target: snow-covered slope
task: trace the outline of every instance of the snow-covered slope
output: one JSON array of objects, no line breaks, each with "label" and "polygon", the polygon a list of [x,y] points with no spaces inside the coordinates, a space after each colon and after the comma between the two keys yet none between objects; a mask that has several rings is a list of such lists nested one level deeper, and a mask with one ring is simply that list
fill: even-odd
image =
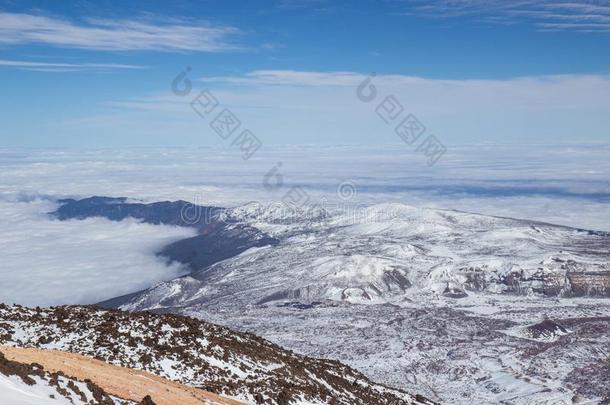
[{"label": "snow-covered slope", "polygon": [[374,383],[358,372],[336,361],[312,359],[283,349],[251,334],[234,332],[226,328],[197,320],[173,315],[157,315],[149,313],[132,314],[118,311],[104,311],[88,307],[59,307],[47,309],[30,309],[18,306],[7,306],[0,304],[0,345],[54,349],[80,354],[132,369],[143,370],[186,385],[197,387],[250,403],[283,404],[320,404],[331,403],[339,405],[376,404],[400,404],[431,403],[422,397],[412,395]]},{"label": "snow-covered slope", "polygon": [[[414,208],[397,204],[386,204],[345,212],[329,212],[321,210],[290,210],[252,205],[224,211],[221,215],[232,223],[241,221],[279,240],[279,245],[254,248],[182,278],[158,285],[142,293],[112,302],[123,309],[168,311],[191,315],[255,333],[307,354],[339,359],[363,371],[375,379],[408,389],[424,387],[427,396],[452,402],[516,400],[542,402],[567,401],[576,395],[598,395],[581,387],[565,385],[571,372],[599,359],[594,350],[608,340],[606,335],[585,344],[587,331],[553,335],[560,341],[577,339],[570,344],[580,348],[576,355],[564,353],[568,346],[556,346],[560,359],[548,360],[539,345],[552,344],[529,338],[523,330],[549,316],[559,322],[564,318],[597,319],[585,322],[607,331],[607,321],[599,319],[610,315],[606,298],[610,295],[610,238],[608,234],[527,221],[440,210]],[[536,366],[528,353],[536,353]]]}]

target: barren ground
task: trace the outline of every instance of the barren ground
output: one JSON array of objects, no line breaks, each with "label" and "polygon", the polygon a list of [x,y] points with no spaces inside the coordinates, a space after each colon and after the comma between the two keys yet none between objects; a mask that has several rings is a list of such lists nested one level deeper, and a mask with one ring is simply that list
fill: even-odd
[{"label": "barren ground", "polygon": [[23,363],[37,363],[42,365],[47,371],[56,372],[60,371],[68,375],[82,380],[89,379],[101,387],[109,394],[138,402],[147,395],[150,395],[154,402],[159,405],[189,404],[238,405],[240,402],[222,397],[208,392],[171,381],[146,372],[112,365],[81,355],[55,350],[43,350],[31,348],[18,348],[2,346],[0,350],[7,359]]}]

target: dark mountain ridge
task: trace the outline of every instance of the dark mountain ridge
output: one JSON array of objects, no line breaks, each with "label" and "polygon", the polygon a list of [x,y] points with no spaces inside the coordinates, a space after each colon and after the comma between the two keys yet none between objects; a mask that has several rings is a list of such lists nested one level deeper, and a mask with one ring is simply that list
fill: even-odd
[{"label": "dark mountain ridge", "polygon": [[114,198],[109,197],[96,196],[79,200],[71,199],[59,199],[60,207],[50,214],[61,221],[74,219],[81,220],[94,217],[100,217],[115,221],[121,221],[131,217],[144,223],[195,228],[199,235],[174,242],[160,250],[157,255],[186,265],[193,271],[200,270],[215,263],[235,256],[251,248],[279,244],[278,240],[251,226],[224,219],[219,215],[226,210],[220,207],[195,205],[185,201],[164,201],[147,204],[129,201],[126,197]]}]

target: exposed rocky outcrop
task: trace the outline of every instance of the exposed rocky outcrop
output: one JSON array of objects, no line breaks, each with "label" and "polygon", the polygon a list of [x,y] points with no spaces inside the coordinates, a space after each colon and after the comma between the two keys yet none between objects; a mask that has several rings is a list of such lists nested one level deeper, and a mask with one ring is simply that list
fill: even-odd
[{"label": "exposed rocky outcrop", "polygon": [[546,319],[541,322],[524,328],[523,333],[524,336],[534,339],[549,340],[553,340],[560,336],[564,335],[569,333],[568,329],[554,321],[549,319]]}]

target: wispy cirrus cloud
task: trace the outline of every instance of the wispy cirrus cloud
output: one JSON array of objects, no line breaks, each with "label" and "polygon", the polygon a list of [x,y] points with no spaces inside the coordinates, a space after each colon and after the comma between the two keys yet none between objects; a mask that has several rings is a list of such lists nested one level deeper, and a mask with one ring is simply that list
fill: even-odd
[{"label": "wispy cirrus cloud", "polygon": [[363,75],[355,72],[323,72],[307,71],[285,70],[256,70],[245,74],[242,76],[226,76],[201,78],[206,82],[213,82],[237,84],[283,85],[298,86],[351,86],[356,85],[363,79]]},{"label": "wispy cirrus cloud", "polygon": [[11,68],[25,70],[45,71],[52,72],[94,71],[106,71],[120,69],[144,69],[148,67],[147,66],[126,64],[102,63],[66,63],[46,62],[30,61],[12,60],[0,59],[0,68]]},{"label": "wispy cirrus cloud", "polygon": [[[364,103],[357,98],[357,88],[368,75],[357,72],[336,72],[281,70],[258,70],[234,76],[208,77],[192,87],[211,90],[222,106],[230,109],[245,126],[249,126],[264,142],[279,143],[299,142],[320,143],[363,143],[400,141],[391,127],[378,117],[377,108],[386,97],[393,96],[404,108],[404,114],[411,113],[424,123],[430,132],[442,136],[446,142],[529,142],[584,139],[592,140],[607,139],[610,113],[610,75],[565,75],[520,77],[505,79],[485,79],[451,80],[402,75],[377,74],[372,82],[378,96],[374,102]],[[205,144],[219,142],[219,138],[211,128],[208,120],[203,119],[188,105],[199,92],[193,92],[189,97],[177,97],[165,89],[156,93],[108,102],[93,117],[77,117],[63,124],[67,130],[82,133],[110,133],[117,128],[128,133],[146,133],[147,139],[164,139],[168,133],[177,134],[172,140],[186,139]]]},{"label": "wispy cirrus cloud", "polygon": [[541,31],[556,30],[568,30],[584,32],[610,32],[610,0],[570,0],[566,1],[546,0],[407,0],[407,3],[413,8],[407,13],[446,18],[470,16],[489,23],[509,24],[520,23],[529,23]]},{"label": "wispy cirrus cloud", "polygon": [[[435,106],[440,103],[439,98],[472,96],[469,100],[480,99],[485,106],[488,102],[488,97],[497,101],[510,100],[519,105],[529,99],[533,105],[555,106],[559,103],[569,106],[577,105],[576,100],[590,100],[592,107],[602,100],[608,100],[606,93],[610,88],[610,75],[551,75],[518,77],[503,79],[433,79],[424,77],[395,74],[375,74],[374,83],[381,88],[385,88],[391,93],[418,94],[414,101],[430,100]],[[255,70],[242,75],[230,76],[204,77],[202,81],[211,84],[221,85],[225,84],[234,85],[234,89],[252,87],[263,89],[277,87],[289,88],[294,87],[325,88],[331,89],[344,86],[353,91],[368,75],[360,72],[340,71],[332,72],[285,70]]]},{"label": "wispy cirrus cloud", "polygon": [[[483,114],[497,114],[498,118],[513,122],[515,113],[538,116],[537,120],[550,124],[549,116],[573,116],[572,127],[578,127],[586,118],[577,118],[587,112],[595,112],[603,115],[610,110],[610,75],[556,75],[520,77],[504,79],[434,79],[415,76],[390,74],[377,74],[372,81],[380,95],[394,95],[415,112],[432,117],[440,122],[471,116],[472,122],[480,122]],[[341,71],[331,72],[287,70],[257,70],[234,76],[214,76],[200,78],[202,88],[212,88],[215,96],[224,104],[237,110],[254,111],[255,119],[262,120],[261,126],[271,131],[277,121],[287,120],[286,127],[299,127],[303,119],[301,111],[307,111],[306,123],[315,115],[317,120],[332,119],[344,114],[344,119],[349,122],[367,121],[366,117],[376,119],[375,113],[361,116],[361,104],[356,97],[356,89],[368,75],[358,72]],[[122,112],[134,111],[175,114],[192,118],[198,118],[188,106],[188,101],[167,92],[152,94],[109,102],[105,105]]]},{"label": "wispy cirrus cloud", "polygon": [[109,51],[148,51],[183,52],[187,51],[206,52],[219,52],[237,49],[239,47],[231,42],[232,37],[240,31],[234,27],[195,23],[191,21],[173,19],[169,21],[88,19],[82,22],[78,22],[40,15],[0,12],[0,44],[13,44],[40,43],[59,47]]}]

